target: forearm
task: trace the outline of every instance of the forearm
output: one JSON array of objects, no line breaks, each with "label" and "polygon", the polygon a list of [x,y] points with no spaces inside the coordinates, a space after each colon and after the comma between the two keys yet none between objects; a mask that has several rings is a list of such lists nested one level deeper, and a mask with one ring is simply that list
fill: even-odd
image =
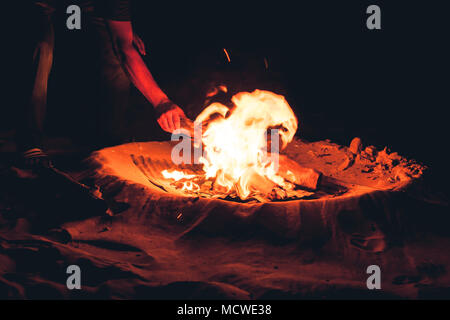
[{"label": "forearm", "polygon": [[131,81],[136,87],[147,99],[154,106],[156,106],[162,102],[168,100],[168,98],[164,92],[160,88],[154,79],[152,75],[146,65],[137,51],[134,47],[129,47],[131,48],[123,49],[120,53],[123,66],[129,76]]},{"label": "forearm", "polygon": [[[124,21],[106,20],[110,31],[111,39],[121,61],[122,65],[132,82],[156,109],[157,120],[163,130],[168,132],[172,132],[180,127],[180,119],[185,116],[182,109],[168,99],[165,93],[160,89],[137,50],[133,47],[133,33],[132,26],[130,21]],[[142,43],[142,50],[146,53]]]}]

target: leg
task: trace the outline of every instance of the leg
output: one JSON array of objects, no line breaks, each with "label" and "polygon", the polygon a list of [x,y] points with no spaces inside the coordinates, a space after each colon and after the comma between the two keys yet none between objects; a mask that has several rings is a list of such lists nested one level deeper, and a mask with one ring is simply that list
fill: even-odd
[{"label": "leg", "polygon": [[42,142],[43,128],[45,116],[47,99],[47,85],[53,59],[54,37],[54,31],[51,17],[54,10],[51,6],[41,5],[34,4],[33,7],[33,17],[34,21],[33,40],[34,50],[32,58],[33,62],[32,69],[30,74],[31,78],[30,89],[31,93],[22,113],[17,133],[17,139],[18,151],[24,151],[33,148],[42,148]]}]

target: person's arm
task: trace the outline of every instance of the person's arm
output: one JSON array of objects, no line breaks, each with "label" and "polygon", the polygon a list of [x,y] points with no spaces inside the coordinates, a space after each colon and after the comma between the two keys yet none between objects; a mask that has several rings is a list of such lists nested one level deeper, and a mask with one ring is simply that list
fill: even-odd
[{"label": "person's arm", "polygon": [[113,42],[123,66],[131,81],[155,108],[158,115],[158,122],[162,129],[168,132],[172,132],[176,129],[180,128],[180,118],[185,116],[181,108],[174,104],[160,88],[157,84],[141,57],[139,53],[133,45],[133,33],[132,26],[130,21],[123,21],[107,20],[108,25],[110,30]]}]

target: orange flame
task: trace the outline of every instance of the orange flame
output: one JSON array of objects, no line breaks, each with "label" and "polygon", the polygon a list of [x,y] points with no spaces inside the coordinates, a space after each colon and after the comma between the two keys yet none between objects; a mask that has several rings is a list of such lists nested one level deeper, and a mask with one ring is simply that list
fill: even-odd
[{"label": "orange flame", "polygon": [[[219,186],[229,194],[235,194],[244,201],[255,193],[263,194],[271,191],[273,187],[279,186],[285,190],[292,190],[295,186],[276,173],[278,169],[277,154],[273,152],[267,152],[267,131],[272,128],[281,128],[278,131],[282,149],[292,140],[297,129],[298,124],[296,116],[283,96],[268,91],[256,90],[252,92],[241,92],[233,96],[232,101],[235,106],[231,109],[220,103],[214,103],[207,107],[196,119],[196,123],[203,122],[210,119],[213,114],[222,115],[210,121],[202,134],[202,142],[204,146],[204,152],[199,162],[203,165],[204,178],[213,180],[215,186]],[[181,179],[192,179],[196,175],[188,175],[178,171],[169,172],[165,170],[161,173],[167,178],[177,181]],[[190,180],[191,184],[183,184],[183,190],[199,190],[200,186]]]}]

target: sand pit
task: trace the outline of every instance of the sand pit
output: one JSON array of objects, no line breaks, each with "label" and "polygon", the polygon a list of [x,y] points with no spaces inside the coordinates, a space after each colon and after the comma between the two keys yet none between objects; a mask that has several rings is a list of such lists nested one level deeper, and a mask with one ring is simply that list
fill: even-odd
[{"label": "sand pit", "polygon": [[[301,199],[260,203],[256,201],[245,202],[205,197],[200,194],[186,193],[175,188],[161,176],[160,172],[165,169],[174,169],[181,168],[170,162],[170,155],[173,145],[169,142],[132,143],[98,151],[90,157],[89,162],[92,167],[95,181],[107,199],[112,194],[116,201],[128,204],[130,211],[134,211],[143,217],[143,223],[157,227],[175,227],[180,233],[179,238],[195,230],[211,235],[217,235],[243,233],[252,233],[256,230],[263,230],[278,238],[294,240],[299,242],[308,241],[331,242],[338,252],[348,252],[348,247],[354,247],[373,252],[380,252],[386,249],[390,235],[399,234],[392,222],[393,217],[397,214],[391,204],[411,185],[421,177],[425,168],[394,153],[388,154],[385,150],[378,152],[372,147],[351,151],[355,146],[348,148],[325,141],[310,143],[294,140],[284,152],[287,156],[306,167],[321,171],[324,175],[339,179],[349,190],[336,194],[318,190]],[[155,224],[155,216],[160,221]],[[350,224],[352,230],[347,229]]]},{"label": "sand pit", "polygon": [[[73,208],[74,203],[67,202],[55,211],[61,222],[51,233],[35,233],[31,227],[46,214],[37,219],[29,215],[16,220],[2,212],[3,225],[0,241],[0,295],[4,297],[53,298],[221,299],[383,298],[442,297],[449,290],[450,279],[446,270],[450,264],[447,253],[450,243],[445,232],[448,219],[441,207],[428,204],[412,196],[409,191],[421,186],[423,167],[395,155],[387,155],[383,152],[361,153],[358,149],[353,159],[349,149],[326,141],[308,143],[297,140],[288,146],[286,154],[303,165],[317,169],[329,176],[345,181],[349,191],[338,195],[317,191],[312,196],[298,200],[258,203],[196,197],[165,192],[147,180],[152,169],[147,164],[171,165],[165,162],[171,147],[169,142],[135,143],[99,150],[88,159],[89,170],[79,175],[83,182],[98,185],[111,208],[110,216],[90,213],[88,207],[76,217],[67,215],[68,205]],[[65,285],[67,265],[78,264],[83,274],[82,291],[68,291]],[[379,265],[383,273],[381,291],[369,291],[366,286],[366,267],[373,264]]]}]

